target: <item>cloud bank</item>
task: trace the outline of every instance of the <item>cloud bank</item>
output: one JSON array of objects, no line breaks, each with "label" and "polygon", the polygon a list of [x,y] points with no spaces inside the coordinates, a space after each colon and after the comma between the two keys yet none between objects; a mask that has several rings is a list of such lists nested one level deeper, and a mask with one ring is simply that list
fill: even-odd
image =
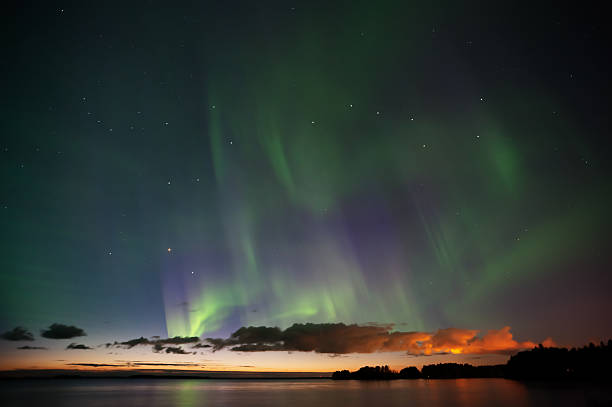
[{"label": "cloud bank", "polygon": [[[338,354],[406,351],[410,355],[428,355],[445,353],[460,354],[508,354],[519,350],[533,348],[537,344],[530,341],[519,342],[514,339],[508,325],[498,330],[491,330],[482,336],[478,336],[479,331],[475,330],[455,328],[440,329],[434,333],[426,332],[406,332],[392,331],[394,325],[346,325],[342,323],[330,323],[318,324],[309,323],[305,324],[295,324],[284,330],[274,327],[243,327],[237,330],[228,339],[214,338],[207,339],[215,351],[227,348],[232,351],[250,352],[263,351],[297,351]],[[549,346],[554,344],[550,338],[543,343]]]},{"label": "cloud bank", "polygon": [[86,345],[82,344],[71,343],[65,348],[68,350],[72,349],[73,350],[91,350],[92,348]]},{"label": "cloud bank", "polygon": [[176,336],[176,337],[161,339],[153,339],[153,340],[143,337],[137,338],[122,342],[107,343],[105,347],[123,347],[129,349],[135,346],[144,345],[151,345],[158,350],[160,350],[159,348],[166,345],[179,345],[183,344],[196,343],[200,341],[200,337],[184,337]]},{"label": "cloud bank", "polygon": [[187,352],[181,346],[167,346],[172,345],[195,344],[193,348],[210,347],[210,345],[204,345],[200,344],[200,337],[183,337],[177,336],[170,338],[161,339],[157,336],[150,339],[143,337],[137,338],[122,342],[105,343],[106,348],[114,347],[130,349],[136,346],[151,346],[154,353],[158,353],[163,352],[177,354],[191,354],[191,352]]}]

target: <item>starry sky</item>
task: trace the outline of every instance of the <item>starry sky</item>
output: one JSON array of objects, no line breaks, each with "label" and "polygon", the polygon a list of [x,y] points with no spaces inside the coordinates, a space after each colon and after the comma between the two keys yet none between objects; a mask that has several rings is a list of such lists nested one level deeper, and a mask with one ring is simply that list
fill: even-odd
[{"label": "starry sky", "polygon": [[[598,9],[576,9],[548,2],[401,2],[341,1],[37,2],[10,2],[2,15],[0,158],[0,332],[24,326],[35,341],[0,340],[1,368],[63,368],[70,363],[118,365],[116,360],[193,363],[212,369],[322,371],[388,361],[396,367],[436,360],[495,354],[490,360],[507,358],[508,352],[547,340],[570,346],[612,337],[610,250],[610,84],[606,22]],[[375,345],[370,341],[303,347],[303,341],[290,344],[294,327],[348,327],[364,335],[423,334],[408,346]],[[231,333],[248,326],[278,328],[255,340]],[[155,343],[155,339],[200,337],[196,354],[182,342]],[[42,334],[54,324],[74,327],[86,335]],[[157,338],[133,347],[123,342],[140,337]],[[178,344],[191,355],[170,350]]]}]

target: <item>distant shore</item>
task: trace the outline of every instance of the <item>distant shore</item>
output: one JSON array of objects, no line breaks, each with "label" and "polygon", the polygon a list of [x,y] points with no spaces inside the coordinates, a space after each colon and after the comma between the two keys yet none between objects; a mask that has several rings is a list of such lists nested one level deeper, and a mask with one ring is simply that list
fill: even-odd
[{"label": "distant shore", "polygon": [[15,380],[78,380],[82,379],[87,380],[114,379],[126,380],[141,379],[188,380],[331,380],[331,376],[271,376],[267,377],[263,376],[210,376],[188,375],[154,375],[142,374],[138,375],[119,376],[115,375],[67,375],[45,376],[0,376],[0,380],[6,380],[10,381]]},{"label": "distant shore", "polygon": [[0,371],[0,380],[11,380],[22,379],[26,380],[49,379],[129,379],[184,379],[207,380],[285,380],[308,379],[331,379],[331,372],[253,372],[231,371],[157,371],[135,370],[112,371],[48,369],[46,370],[41,369],[39,370],[8,370]]}]

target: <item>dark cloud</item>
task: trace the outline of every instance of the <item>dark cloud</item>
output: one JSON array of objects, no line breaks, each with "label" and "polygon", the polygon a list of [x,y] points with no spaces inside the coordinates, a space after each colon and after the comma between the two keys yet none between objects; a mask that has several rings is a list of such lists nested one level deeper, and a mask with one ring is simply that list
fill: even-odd
[{"label": "dark cloud", "polygon": [[200,343],[196,343],[195,345],[191,347],[192,349],[199,348],[210,348],[213,346],[209,344]]},{"label": "dark cloud", "polygon": [[75,337],[86,336],[86,333],[81,329],[77,327],[54,323],[47,329],[41,331],[41,336],[51,339],[70,339]]},{"label": "dark cloud", "polygon": [[214,351],[230,346],[235,346],[231,350],[242,351],[275,350],[283,350],[285,338],[284,335],[286,331],[282,331],[277,327],[254,327],[242,327],[236,331],[228,339],[210,338],[206,339],[212,346]]},{"label": "dark cloud", "polygon": [[66,347],[67,351],[68,349],[77,350],[88,350],[92,349],[92,348],[86,345],[82,344],[71,343]]},{"label": "dark cloud", "polygon": [[215,351],[228,347],[234,351],[252,352],[257,351],[314,351],[320,353],[328,353],[339,354],[357,352],[361,351],[367,353],[375,351],[377,344],[375,339],[388,334],[390,326],[352,325],[346,325],[341,323],[333,324],[295,324],[283,331],[276,327],[272,328],[266,327],[242,327],[235,332],[227,339],[208,339]]},{"label": "dark cloud", "polygon": [[119,343],[115,342],[114,345],[120,345],[128,347],[126,348],[131,348],[135,346],[142,345],[149,345],[153,344],[149,339],[142,337],[134,339],[123,342],[119,342]]},{"label": "dark cloud", "polygon": [[[535,346],[535,343],[529,341],[520,343],[514,340],[509,327],[489,331],[482,337],[477,336],[478,330],[453,328],[441,329],[434,333],[424,332],[392,332],[393,325],[370,324],[366,325],[336,323],[318,324],[309,323],[305,324],[295,324],[284,330],[266,327],[241,327],[227,339],[207,338],[214,351],[226,348],[238,352],[275,351],[297,351],[338,354],[404,351],[411,355],[451,354],[489,354],[494,353],[505,354]],[[546,343],[554,343],[549,338]]]},{"label": "dark cloud", "polygon": [[47,350],[47,348],[43,347],[29,346],[25,345],[27,346],[23,346],[16,348],[19,350]]},{"label": "dark cloud", "polygon": [[172,338],[163,339],[159,339],[155,341],[156,343],[167,344],[181,344],[196,343],[200,341],[200,337],[184,337],[176,336]]},{"label": "dark cloud", "polygon": [[34,339],[33,335],[28,331],[24,328],[18,326],[11,330],[3,333],[0,337],[3,339],[11,341],[33,341]]},{"label": "dark cloud", "polygon": [[[179,349],[185,353],[180,347],[168,347],[165,345],[175,345],[190,344],[192,343],[197,344],[193,347],[198,347],[200,339],[199,337],[184,337],[176,336],[171,338],[159,339],[159,337],[151,337],[156,339],[149,339],[142,337],[122,342],[106,343],[105,345],[107,348],[115,346],[116,347],[124,347],[130,349],[138,345],[152,346],[152,351],[158,353],[166,350],[167,353],[182,353],[176,349]],[[199,347],[209,347],[212,345],[203,345]],[[170,351],[167,349],[173,349],[176,351]]]},{"label": "dark cloud", "polygon": [[217,338],[207,338],[206,340],[212,347],[214,352],[215,351],[216,351],[232,345],[236,345],[239,343],[232,343],[232,337],[231,337],[227,339]]},{"label": "dark cloud", "polygon": [[242,343],[255,343],[260,342],[271,343],[280,341],[284,339],[283,334],[285,333],[277,327],[272,328],[260,326],[261,327],[243,327],[239,329],[232,334],[232,338],[234,338]]},{"label": "dark cloud", "polygon": [[180,347],[168,347],[164,349],[166,353],[181,354],[190,354],[190,352],[187,352]]}]

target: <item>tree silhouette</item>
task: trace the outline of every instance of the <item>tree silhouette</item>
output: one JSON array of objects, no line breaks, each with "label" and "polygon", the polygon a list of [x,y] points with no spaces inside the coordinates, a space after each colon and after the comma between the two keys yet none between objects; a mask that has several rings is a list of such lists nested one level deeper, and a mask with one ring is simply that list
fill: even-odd
[{"label": "tree silhouette", "polygon": [[416,379],[483,378],[507,378],[521,380],[605,380],[612,379],[612,339],[597,345],[591,343],[581,348],[568,348],[545,347],[541,344],[529,351],[522,351],[511,357],[505,365],[479,366],[473,366],[469,364],[446,363],[427,365],[423,366],[420,372],[416,367],[407,367],[398,372],[391,370],[387,365],[371,367],[366,365],[353,373],[347,370],[337,371],[332,375],[332,379],[341,380],[351,379],[366,380]]}]

